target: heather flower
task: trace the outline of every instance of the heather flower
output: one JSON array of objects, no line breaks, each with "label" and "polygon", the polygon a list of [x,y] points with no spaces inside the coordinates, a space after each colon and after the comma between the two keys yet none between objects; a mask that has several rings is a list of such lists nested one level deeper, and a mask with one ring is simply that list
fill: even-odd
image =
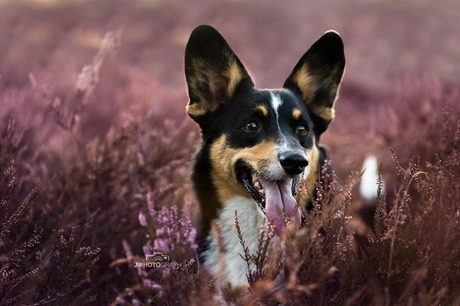
[{"label": "heather flower", "polygon": [[[187,99],[179,67],[188,22],[184,16],[198,17],[183,10],[167,22],[159,16],[167,7],[126,5],[121,11],[102,1],[84,5],[34,7],[6,1],[0,8],[0,25],[5,38],[0,48],[0,297],[1,305],[107,305],[111,304],[138,305],[213,305],[217,303],[241,305],[376,305],[458,305],[460,300],[460,247],[459,172],[460,109],[458,81],[444,82],[449,76],[440,75],[440,79],[415,76],[402,81],[376,82],[383,74],[361,75],[345,79],[334,123],[320,142],[328,147],[333,165],[327,160],[313,196],[300,182],[300,197],[314,198],[312,210],[304,213],[302,230],[275,240],[268,227],[260,229],[259,251],[254,254],[241,254],[251,263],[249,291],[233,288],[216,289],[215,282],[199,263],[190,213],[196,209],[190,185],[190,164],[199,141],[198,127],[184,114]],[[355,207],[361,200],[355,187],[360,173],[355,170],[369,154],[376,154],[380,167],[378,173],[380,184],[374,209],[369,207],[368,222],[359,223],[363,215]],[[345,22],[345,33],[356,37],[347,41],[347,54],[365,59],[366,65],[372,64],[368,57],[362,57],[362,35],[372,34],[372,29]],[[456,40],[453,44],[435,43],[437,61],[424,66],[455,74],[449,63]],[[179,266],[161,269],[132,267],[157,251],[164,251]],[[99,42],[103,34],[98,27],[101,21],[109,21],[104,27],[123,22],[126,41],[120,49],[120,32],[110,32]],[[374,14],[367,4],[364,11],[348,10],[369,16],[374,24],[388,20],[386,14]],[[426,6],[417,10],[419,18],[441,12]],[[454,18],[445,15],[437,29],[445,29]],[[272,83],[273,73],[258,76],[262,83]],[[285,61],[271,62],[271,71],[279,71]],[[286,58],[297,52],[282,43]],[[389,35],[383,36],[387,50],[393,50]],[[256,19],[235,26],[250,29]],[[412,66],[405,56],[394,59]],[[273,11],[273,1],[260,10]],[[297,10],[284,6],[281,15]],[[394,65],[388,71],[391,76],[401,65]],[[235,4],[218,3],[233,11]],[[408,55],[416,56],[415,48],[408,48]],[[418,56],[430,57],[429,50]],[[218,223],[214,223],[212,230],[219,231]],[[416,34],[410,44],[417,46]]]}]

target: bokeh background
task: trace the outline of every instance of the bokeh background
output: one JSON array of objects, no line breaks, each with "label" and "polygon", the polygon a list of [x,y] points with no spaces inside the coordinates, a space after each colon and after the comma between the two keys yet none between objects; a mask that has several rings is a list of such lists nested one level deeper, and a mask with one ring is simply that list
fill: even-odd
[{"label": "bokeh background", "polygon": [[[0,126],[2,130],[0,194],[3,200],[0,246],[1,295],[5,304],[41,302],[63,304],[87,301],[103,304],[125,299],[124,290],[141,280],[153,296],[158,296],[157,288],[125,264],[112,265],[118,259],[132,256],[143,256],[147,246],[153,248],[159,226],[173,226],[153,220],[147,223],[143,218],[159,218],[155,211],[176,205],[194,214],[196,209],[188,178],[193,154],[199,144],[199,129],[185,114],[187,98],[183,64],[185,44],[193,28],[201,24],[211,24],[219,30],[242,61],[260,88],[280,87],[300,57],[316,39],[329,29],[337,30],[344,39],[347,63],[345,76],[336,110],[336,119],[322,140],[331,153],[339,179],[360,168],[365,156],[377,154],[388,191],[399,189],[398,172],[391,154],[391,148],[403,166],[415,159],[422,165],[432,165],[446,138],[454,138],[459,114],[460,64],[460,28],[458,24],[460,5],[459,1],[296,1],[62,1],[56,0],[16,1],[2,0],[0,4]],[[193,230],[187,229],[183,254],[191,254]],[[83,259],[72,260],[74,254],[79,252]],[[88,65],[93,74],[81,72]],[[458,183],[453,198],[458,201]],[[20,289],[28,293],[21,297]],[[188,218],[178,213],[177,218]]]},{"label": "bokeh background", "polygon": [[[121,44],[115,56],[103,69],[100,83],[90,101],[91,106],[81,117],[83,122],[79,128],[85,138],[104,135],[112,124],[125,112],[135,109],[159,114],[163,108],[173,108],[175,119],[183,115],[183,108],[187,101],[183,69],[184,48],[189,34],[195,26],[205,23],[213,25],[219,29],[246,66],[260,88],[280,87],[297,61],[310,45],[327,30],[334,29],[341,33],[346,45],[347,68],[340,101],[337,106],[337,119],[324,142],[333,147],[339,145],[352,146],[366,138],[370,148],[353,154],[359,159],[370,151],[381,151],[371,146],[378,141],[373,133],[378,129],[375,117],[402,92],[411,90],[412,86],[424,87],[444,84],[456,86],[460,75],[460,29],[457,25],[459,3],[455,1],[444,1],[437,3],[430,1],[354,1],[347,3],[336,1],[295,1],[287,3],[276,1],[207,1],[203,2],[133,1],[51,1],[1,1],[0,24],[2,35],[0,50],[0,86],[3,98],[0,113],[2,118],[12,110],[19,112],[24,121],[30,121],[43,101],[29,96],[34,94],[29,79],[30,73],[53,94],[59,95],[75,85],[77,77],[83,66],[89,64],[96,53],[106,32],[118,30],[121,35]],[[173,101],[165,101],[164,94],[178,97]],[[420,101],[419,109],[423,109],[424,101]]]}]

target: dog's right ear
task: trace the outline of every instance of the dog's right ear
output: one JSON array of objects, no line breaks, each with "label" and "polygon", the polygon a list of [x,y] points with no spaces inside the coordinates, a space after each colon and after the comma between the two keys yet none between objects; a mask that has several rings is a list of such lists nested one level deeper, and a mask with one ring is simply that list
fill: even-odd
[{"label": "dog's right ear", "polygon": [[198,122],[202,116],[217,109],[220,104],[228,102],[235,92],[236,88],[244,81],[254,86],[246,70],[242,64],[223,37],[213,27],[206,25],[201,25],[194,30],[191,35],[187,44],[185,54],[185,71],[187,84],[188,88],[189,102],[186,108],[187,112],[191,118]]}]

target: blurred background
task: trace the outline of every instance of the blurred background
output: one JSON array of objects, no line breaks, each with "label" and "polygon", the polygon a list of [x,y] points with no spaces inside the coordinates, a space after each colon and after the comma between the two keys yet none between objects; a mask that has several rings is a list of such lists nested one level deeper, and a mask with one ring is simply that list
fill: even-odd
[{"label": "blurred background", "polygon": [[[83,123],[79,129],[87,139],[104,134],[123,112],[135,109],[158,113],[164,108],[174,108],[174,118],[185,118],[182,112],[187,101],[183,67],[184,48],[189,35],[195,26],[206,23],[215,26],[223,35],[248,69],[260,88],[280,87],[300,57],[314,41],[330,28],[339,31],[344,40],[347,62],[346,72],[340,99],[337,105],[337,118],[324,142],[333,147],[343,140],[345,147],[366,136],[370,137],[370,143],[363,150],[378,150],[371,145],[379,140],[373,139],[376,128],[376,116],[382,112],[381,104],[390,104],[401,91],[410,91],[413,86],[426,88],[428,83],[457,85],[460,74],[460,28],[457,21],[460,4],[456,1],[324,1],[178,1],[59,1],[55,0],[11,1],[0,1],[0,80],[1,100],[0,117],[4,118],[11,110],[18,112],[25,122],[30,121],[43,101],[35,96],[29,80],[30,73],[52,94],[65,100],[66,92],[75,84],[82,67],[90,63],[97,51],[106,32],[115,31],[121,33],[121,42],[115,56],[102,70],[101,81],[90,99],[91,109],[81,116]],[[368,152],[356,152],[360,160]],[[175,101],[166,101],[171,94]]]},{"label": "blurred background", "polygon": [[129,68],[174,88],[183,86],[183,50],[189,34],[195,26],[205,23],[213,25],[221,31],[256,78],[260,87],[270,87],[279,86],[298,58],[310,44],[327,30],[334,29],[341,33],[345,41],[347,54],[347,84],[359,83],[371,90],[377,90],[390,81],[405,74],[419,74],[427,73],[438,76],[443,81],[457,80],[460,73],[456,63],[460,60],[459,29],[457,25],[458,1],[353,1],[346,3],[339,1],[291,1],[287,4],[276,1],[116,1],[69,1],[47,0],[13,1],[3,0],[1,13],[2,41],[1,49],[3,85],[21,85],[21,71],[42,73],[46,70],[72,72],[70,66],[82,65],[98,48],[105,32],[119,30],[123,32],[123,44],[118,56],[119,65],[126,64]]}]

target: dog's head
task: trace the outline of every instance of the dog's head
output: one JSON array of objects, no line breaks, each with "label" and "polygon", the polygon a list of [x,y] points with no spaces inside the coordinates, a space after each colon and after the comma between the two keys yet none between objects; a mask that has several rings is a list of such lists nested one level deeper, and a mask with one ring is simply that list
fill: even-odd
[{"label": "dog's head", "polygon": [[335,31],[326,32],[301,58],[284,84],[283,88],[274,90],[256,89],[252,80],[247,71],[225,40],[214,28],[205,25],[198,27],[193,31],[186,47],[185,68],[189,99],[186,113],[201,126],[204,145],[208,147],[211,166],[211,176],[219,201],[223,204],[237,196],[253,198],[260,212],[264,213],[278,235],[284,227],[284,216],[300,221],[300,211],[295,199],[297,180],[303,177],[310,188],[314,189],[319,161],[318,140],[334,117],[334,106],[344,71],[345,61],[342,39]]}]

